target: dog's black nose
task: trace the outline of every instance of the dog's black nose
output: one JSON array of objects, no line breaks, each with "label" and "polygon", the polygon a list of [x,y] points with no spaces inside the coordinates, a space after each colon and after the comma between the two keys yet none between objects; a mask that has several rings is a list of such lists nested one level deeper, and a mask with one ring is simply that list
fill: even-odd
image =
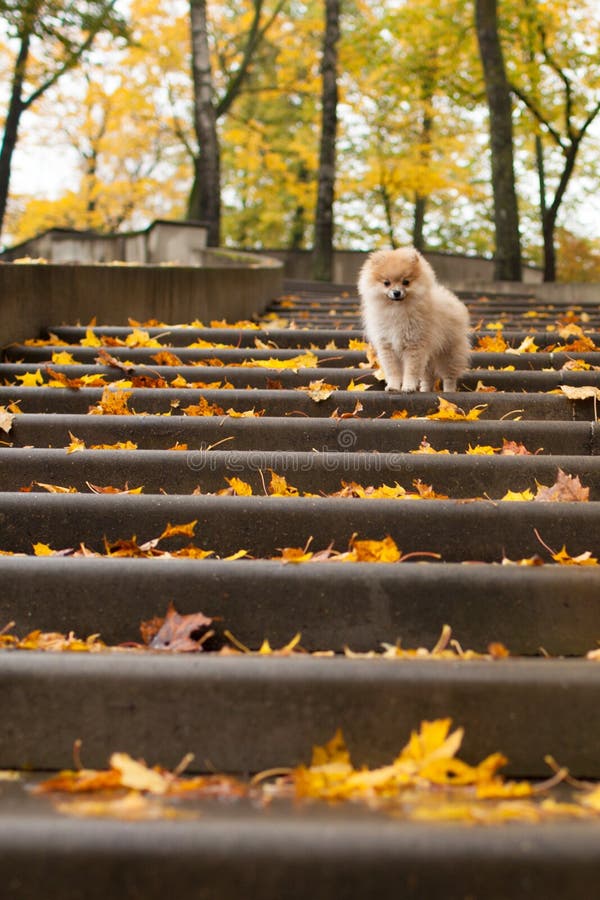
[{"label": "dog's black nose", "polygon": [[394,289],[389,292],[389,294],[390,298],[394,300],[401,300],[405,297],[405,292],[399,289]]}]

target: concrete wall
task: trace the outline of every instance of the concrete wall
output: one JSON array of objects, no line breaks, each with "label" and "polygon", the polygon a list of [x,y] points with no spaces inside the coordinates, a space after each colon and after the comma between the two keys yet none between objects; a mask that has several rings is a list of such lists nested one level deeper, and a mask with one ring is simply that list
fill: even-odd
[{"label": "concrete wall", "polygon": [[270,301],[282,293],[282,266],[276,261],[247,256],[242,266],[239,253],[233,261],[230,254],[225,254],[226,266],[220,262],[206,267],[25,264],[0,263],[0,345],[36,336],[49,327],[59,324],[87,323],[95,316],[99,324],[127,324],[128,317],[143,321],[153,318],[172,324],[224,318],[232,321],[248,318],[254,313],[260,313]]},{"label": "concrete wall", "polygon": [[[469,256],[460,256],[448,253],[428,252],[423,254],[433,267],[440,281],[450,284],[469,281],[492,281],[494,276],[494,261],[483,257]],[[265,255],[279,259],[284,263],[284,274],[286,278],[301,280],[311,279],[311,270],[310,251],[300,250],[264,250]],[[334,252],[333,269],[333,281],[337,283],[351,284],[356,282],[360,268],[367,257],[368,252],[339,250]],[[542,271],[534,267],[524,267],[524,283],[536,283],[542,280]]]},{"label": "concrete wall", "polygon": [[143,264],[155,264],[163,262],[177,263],[186,266],[199,265],[206,246],[207,230],[202,223],[156,220],[143,231],[105,235],[71,229],[51,229],[0,254],[0,260],[11,261],[25,257],[40,258],[53,263],[102,263],[114,261],[122,261]]}]

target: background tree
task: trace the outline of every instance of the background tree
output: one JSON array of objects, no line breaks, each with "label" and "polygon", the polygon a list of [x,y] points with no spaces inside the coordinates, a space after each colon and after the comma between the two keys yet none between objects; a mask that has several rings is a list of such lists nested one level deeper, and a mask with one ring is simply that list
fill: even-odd
[{"label": "background tree", "polygon": [[14,40],[16,47],[12,72],[10,94],[0,154],[0,233],[4,220],[9,190],[12,160],[18,139],[19,127],[22,115],[67,72],[75,68],[101,31],[106,31],[115,36],[126,37],[127,31],[124,19],[114,11],[116,0],[84,0],[77,4],[64,0],[0,0],[0,15],[8,24],[10,38]]},{"label": "background tree", "polygon": [[[542,5],[529,1],[516,9],[517,17],[507,22],[512,39],[511,46],[515,48],[514,36],[519,35],[521,58],[513,60],[510,82],[513,92],[529,113],[528,122],[533,124],[535,148],[535,165],[539,188],[539,201],[542,232],[545,281],[555,281],[557,272],[555,233],[559,211],[575,169],[582,143],[594,121],[600,114],[600,57],[598,53],[600,34],[598,19],[593,16],[588,4],[578,4],[576,9],[564,0]],[[588,25],[584,32],[579,29],[584,6],[588,6],[586,20]],[[555,174],[549,176],[547,161],[548,149],[553,156],[552,163]]]},{"label": "background tree", "polygon": [[58,198],[12,196],[7,223],[14,241],[24,240],[45,229],[58,226],[107,232],[143,227],[156,217],[179,217],[183,216],[193,167],[185,145],[191,143],[193,135],[190,121],[185,121],[191,105],[187,43],[189,28],[186,13],[174,15],[171,0],[131,0],[131,43],[117,48],[107,35],[98,35],[93,50],[80,62],[76,78],[63,79],[47,91],[37,106],[41,121],[37,137],[46,145],[59,142],[71,167],[73,187]]},{"label": "background tree", "polygon": [[221,238],[221,152],[217,124],[218,120],[228,112],[237,98],[248,76],[258,47],[286,1],[279,0],[271,11],[265,13],[265,0],[251,0],[250,8],[245,15],[236,3],[234,9],[236,29],[249,19],[249,25],[233,48],[223,43],[216,47],[216,57],[220,64],[220,75],[224,86],[217,93],[210,43],[206,0],[190,0],[191,58],[194,95],[194,125],[197,142],[197,150],[194,161],[194,179],[187,212],[188,219],[204,221],[208,230],[207,240],[209,246],[219,246]]},{"label": "background tree", "polygon": [[321,65],[322,87],[321,130],[317,198],[312,259],[312,276],[317,280],[331,281],[332,274],[334,222],[333,211],[335,187],[338,90],[337,84],[338,78],[337,64],[338,60],[337,45],[340,35],[340,0],[325,0],[325,24]]},{"label": "background tree", "polygon": [[522,276],[518,210],[514,176],[512,110],[510,88],[506,75],[502,50],[499,36],[496,0],[475,0],[476,29],[484,75],[489,113],[492,181],[494,201],[494,215],[496,242],[495,257],[495,278],[499,280],[520,281]]},{"label": "background tree", "polygon": [[[411,241],[419,247],[447,245],[448,228],[456,215],[465,222],[463,202],[480,204],[486,193],[482,188],[486,177],[481,165],[477,131],[477,95],[483,92],[469,5],[465,0],[451,0],[442,6],[432,0],[414,0],[409,4],[377,6],[360,2],[356,17],[346,16],[347,39],[341,42],[343,109],[351,107],[352,131],[342,115],[341,194],[353,207],[361,207],[360,224],[366,239],[370,223],[376,244],[383,235],[390,246]],[[340,234],[347,235],[344,208],[340,202]],[[472,241],[463,227],[462,239],[464,246],[473,249]]]}]

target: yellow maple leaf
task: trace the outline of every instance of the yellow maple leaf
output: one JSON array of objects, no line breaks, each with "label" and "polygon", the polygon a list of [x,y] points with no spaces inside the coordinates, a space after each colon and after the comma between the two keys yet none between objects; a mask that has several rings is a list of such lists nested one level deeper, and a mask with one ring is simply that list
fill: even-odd
[{"label": "yellow maple leaf", "polygon": [[228,483],[236,496],[251,496],[253,492],[251,486],[246,482],[234,476],[234,477],[225,479]]},{"label": "yellow maple leaf", "polygon": [[194,520],[188,523],[179,525],[171,525],[169,522],[160,536],[158,540],[160,541],[167,538],[181,535],[193,538],[198,520]]},{"label": "yellow maple leaf", "polygon": [[314,402],[319,402],[328,399],[335,390],[337,390],[337,386],[335,385],[325,383],[324,379],[309,382],[308,386],[301,386],[296,388],[296,390],[306,392]]},{"label": "yellow maple leaf", "polygon": [[353,378],[348,384],[344,390],[351,391],[365,391],[371,388],[373,386],[368,384],[360,383],[356,383]]},{"label": "yellow maple leaf", "polygon": [[132,393],[117,389],[113,390],[109,385],[103,389],[102,397],[97,405],[89,409],[88,414],[93,415],[133,415],[132,411],[128,408],[128,401]]},{"label": "yellow maple leaf", "polygon": [[314,554],[313,552],[309,551],[305,548],[301,548],[282,548],[280,552],[281,556],[277,557],[273,557],[273,559],[287,563],[303,563],[308,562],[313,558]]},{"label": "yellow maple leaf", "polygon": [[348,344],[348,349],[352,350],[361,351],[366,351],[369,346],[368,342],[358,339],[349,339]]},{"label": "yellow maple leaf", "polygon": [[52,556],[54,552],[49,545],[41,542],[36,542],[38,543],[33,544],[33,552],[36,557],[47,556]]},{"label": "yellow maple leaf", "polygon": [[102,346],[102,342],[95,334],[92,328],[87,328],[85,338],[80,340],[80,345],[90,347],[98,347]]},{"label": "yellow maple leaf", "polygon": [[125,442],[117,442],[113,444],[108,444],[90,445],[89,449],[92,450],[129,450],[129,451],[138,449],[138,445],[133,442],[129,440]]},{"label": "yellow maple leaf", "polygon": [[469,443],[468,449],[465,451],[467,455],[493,455],[498,452],[499,452],[501,448],[495,448],[489,445],[477,445],[473,448]]},{"label": "yellow maple leaf", "polygon": [[70,444],[66,448],[68,454],[72,453],[82,451],[86,449],[85,442],[75,436],[69,431],[69,436],[71,440]]},{"label": "yellow maple leaf", "polygon": [[268,488],[269,492],[272,496],[298,497],[300,495],[298,489],[288,484],[286,478],[277,474],[271,469],[271,480]]},{"label": "yellow maple leaf", "polygon": [[198,404],[188,406],[182,409],[184,414],[190,416],[219,416],[224,415],[224,410],[215,404],[211,404],[204,397],[200,397]]},{"label": "yellow maple leaf", "polygon": [[59,352],[52,352],[52,363],[59,365],[67,365],[76,364],[75,360],[71,353],[64,351]]},{"label": "yellow maple leaf", "polygon": [[22,387],[30,387],[44,384],[44,380],[40,370],[38,368],[35,373],[28,372],[23,375],[15,375],[16,379],[21,382]]},{"label": "yellow maple leaf", "polygon": [[530,335],[525,338],[518,347],[514,348],[509,348],[507,352],[512,353],[530,353],[539,351],[539,346],[535,344],[534,337]]},{"label": "yellow maple leaf", "polygon": [[137,328],[133,328],[132,332],[125,338],[125,345],[131,348],[136,347],[163,347],[158,340],[150,337],[149,332]]},{"label": "yellow maple leaf", "polygon": [[503,501],[530,501],[534,499],[534,495],[530,489],[526,489],[521,492],[515,492],[509,489],[501,499]]},{"label": "yellow maple leaf", "polygon": [[477,420],[487,408],[487,403],[473,407],[467,414],[455,404],[439,396],[438,401],[438,412],[429,414],[425,417],[431,420],[458,421]]},{"label": "yellow maple leaf", "polygon": [[591,551],[587,551],[575,557],[570,556],[566,550],[566,546],[564,544],[563,547],[558,553],[552,554],[552,558],[558,563],[562,565],[598,565],[598,559],[591,556]]},{"label": "yellow maple leaf", "polygon": [[229,407],[226,412],[229,417],[236,418],[241,418],[262,417],[265,412],[264,408],[263,410],[256,411],[255,408],[250,409],[243,412],[239,412]]},{"label": "yellow maple leaf", "polygon": [[401,557],[401,553],[393,539],[388,535],[382,540],[358,540],[354,538],[351,541],[351,552],[354,560],[362,562],[377,562],[390,563],[397,562]]},{"label": "yellow maple leaf", "polygon": [[[503,352],[507,350],[509,346],[507,342],[503,338],[501,329],[500,327],[497,334],[492,336],[486,335],[479,337],[475,349],[479,351],[492,352]],[[489,324],[487,327],[490,328]]]},{"label": "yellow maple leaf", "polygon": [[241,365],[251,367],[258,367],[278,369],[288,369],[295,371],[299,368],[314,368],[318,366],[318,357],[313,353],[307,352],[288,359],[281,359],[271,358],[266,360],[262,359],[252,359],[244,361]]}]

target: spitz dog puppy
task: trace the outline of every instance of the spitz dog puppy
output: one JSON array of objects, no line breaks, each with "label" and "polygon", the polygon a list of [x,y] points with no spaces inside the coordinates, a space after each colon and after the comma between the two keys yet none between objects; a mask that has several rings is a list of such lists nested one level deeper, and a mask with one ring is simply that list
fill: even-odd
[{"label": "spitz dog puppy", "polygon": [[386,390],[411,392],[417,390],[432,391],[437,378],[443,379],[443,391],[455,391],[458,378],[467,367],[470,351],[468,311],[464,304],[451,292],[437,282],[433,269],[416,249],[411,247],[373,252],[361,269],[358,282],[364,328],[368,339],[375,349],[387,383]]}]

